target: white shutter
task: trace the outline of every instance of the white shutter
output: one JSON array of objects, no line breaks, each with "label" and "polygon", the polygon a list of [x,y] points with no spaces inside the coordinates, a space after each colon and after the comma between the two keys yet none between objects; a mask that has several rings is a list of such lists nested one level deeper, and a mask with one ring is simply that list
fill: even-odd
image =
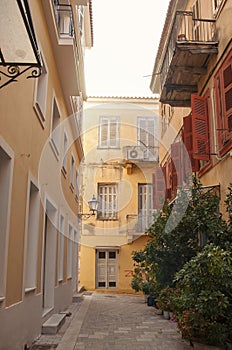
[{"label": "white shutter", "polygon": [[119,147],[119,119],[115,117],[102,117],[100,120],[99,142],[99,146],[103,148],[115,148]]}]

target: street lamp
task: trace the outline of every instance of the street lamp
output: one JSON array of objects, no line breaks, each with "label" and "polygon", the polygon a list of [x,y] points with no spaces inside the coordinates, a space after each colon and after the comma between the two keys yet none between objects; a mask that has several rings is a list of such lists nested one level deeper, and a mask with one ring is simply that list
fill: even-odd
[{"label": "street lamp", "polygon": [[32,69],[31,74],[26,78],[37,78],[41,73],[41,61],[38,48],[29,7],[28,0],[0,0],[0,64],[1,68],[0,72],[1,88],[9,84],[18,80],[16,78],[30,69]]},{"label": "street lamp", "polygon": [[79,212],[78,217],[85,219],[83,220],[90,218],[92,216],[94,216],[97,211],[99,201],[98,203],[98,201],[94,195],[93,195],[92,199],[88,201],[89,211],[90,209],[91,213],[80,213]]}]

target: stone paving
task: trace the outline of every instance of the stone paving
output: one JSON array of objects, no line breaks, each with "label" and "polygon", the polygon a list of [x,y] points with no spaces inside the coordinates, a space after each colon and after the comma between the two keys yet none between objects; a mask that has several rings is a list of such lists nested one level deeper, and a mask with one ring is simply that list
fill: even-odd
[{"label": "stone paving", "polygon": [[[94,294],[84,296],[77,309],[69,320],[69,324],[62,336],[59,340],[59,345],[55,348],[58,350],[128,350],[191,350],[189,343],[183,340],[177,330],[176,323],[169,320],[165,320],[162,315],[157,315],[155,307],[147,307],[142,296],[110,294],[100,293],[92,293]],[[51,347],[46,349],[54,349],[54,342]]]}]

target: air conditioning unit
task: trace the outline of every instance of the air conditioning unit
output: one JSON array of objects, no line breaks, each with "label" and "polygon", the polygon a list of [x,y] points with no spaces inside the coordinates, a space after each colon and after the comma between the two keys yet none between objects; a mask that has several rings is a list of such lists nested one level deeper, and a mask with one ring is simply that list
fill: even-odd
[{"label": "air conditioning unit", "polygon": [[130,160],[143,160],[144,158],[144,153],[142,149],[138,147],[131,147],[133,148],[128,148],[127,151],[127,159]]}]

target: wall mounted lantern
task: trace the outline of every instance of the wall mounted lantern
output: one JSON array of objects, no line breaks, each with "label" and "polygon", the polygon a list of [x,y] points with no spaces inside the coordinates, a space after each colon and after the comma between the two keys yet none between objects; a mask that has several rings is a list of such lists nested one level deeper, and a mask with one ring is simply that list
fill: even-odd
[{"label": "wall mounted lantern", "polygon": [[93,195],[92,199],[88,201],[88,205],[89,207],[90,213],[79,213],[78,216],[79,217],[85,220],[86,219],[90,218],[90,217],[95,215],[97,211],[98,205],[99,203],[95,196]]},{"label": "wall mounted lantern", "polygon": [[28,0],[1,0],[0,3],[0,78],[0,89],[12,82],[16,82],[18,77],[32,68],[31,74],[26,77],[28,78],[35,78],[40,76],[42,66],[32,20],[28,3]]}]

